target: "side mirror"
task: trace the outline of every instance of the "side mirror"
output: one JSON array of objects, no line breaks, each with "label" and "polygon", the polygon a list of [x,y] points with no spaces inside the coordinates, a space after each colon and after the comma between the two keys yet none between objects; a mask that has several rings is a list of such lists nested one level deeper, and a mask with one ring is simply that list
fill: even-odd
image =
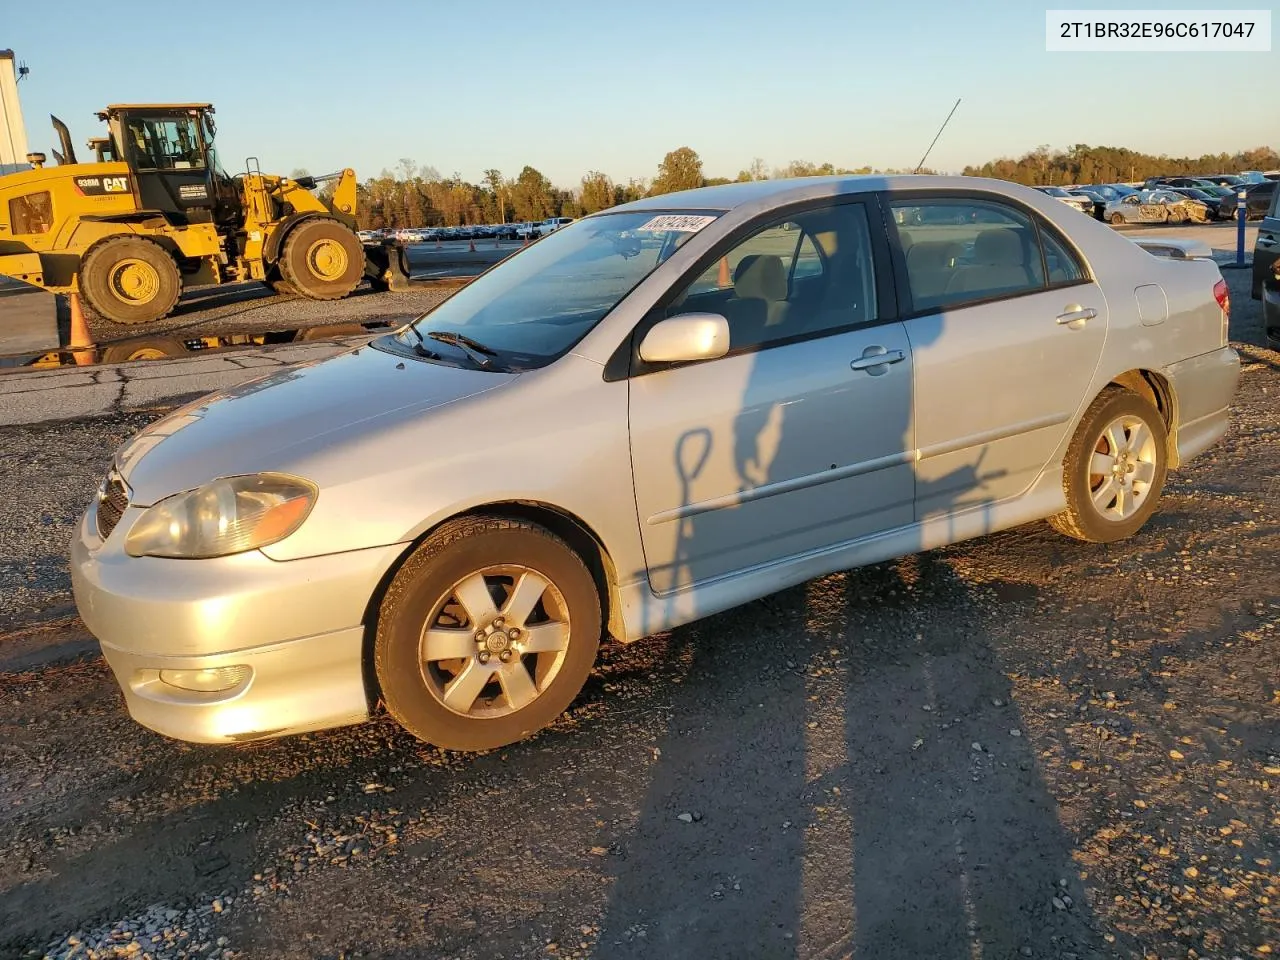
[{"label": "side mirror", "polygon": [[707,313],[688,313],[664,319],[649,330],[641,342],[639,353],[642,360],[653,363],[680,362],[713,359],[724,356],[729,350],[730,333],[727,319],[719,314]]}]

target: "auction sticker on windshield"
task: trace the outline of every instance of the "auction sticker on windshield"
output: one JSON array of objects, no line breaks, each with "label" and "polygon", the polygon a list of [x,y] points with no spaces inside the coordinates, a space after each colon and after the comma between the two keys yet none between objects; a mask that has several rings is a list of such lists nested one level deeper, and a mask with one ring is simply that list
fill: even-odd
[{"label": "auction sticker on windshield", "polygon": [[697,232],[715,220],[716,216],[694,215],[661,215],[653,218],[642,225],[633,229],[637,232],[659,232],[663,231],[686,232]]}]

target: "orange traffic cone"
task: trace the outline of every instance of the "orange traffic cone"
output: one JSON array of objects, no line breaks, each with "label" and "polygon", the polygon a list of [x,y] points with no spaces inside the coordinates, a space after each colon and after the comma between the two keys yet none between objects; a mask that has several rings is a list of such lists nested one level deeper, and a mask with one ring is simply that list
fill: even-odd
[{"label": "orange traffic cone", "polygon": [[728,289],[732,284],[727,257],[721,257],[719,264],[718,281],[718,287],[721,289]]},{"label": "orange traffic cone", "polygon": [[69,294],[70,314],[70,347],[77,365],[93,365],[96,361],[96,348],[81,306],[79,294],[73,291]]}]

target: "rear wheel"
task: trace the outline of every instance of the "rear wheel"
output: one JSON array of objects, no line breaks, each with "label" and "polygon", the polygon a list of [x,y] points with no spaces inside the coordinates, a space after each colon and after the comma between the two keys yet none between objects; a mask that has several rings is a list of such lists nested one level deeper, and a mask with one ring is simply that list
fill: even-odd
[{"label": "rear wheel", "polygon": [[168,252],[150,240],[134,236],[119,236],[102,241],[90,248],[81,261],[79,276],[79,288],[89,307],[97,316],[118,324],[139,324],[161,319],[172,311],[181,293],[182,283],[178,266]]},{"label": "rear wheel", "polygon": [[313,300],[334,300],[346,297],[357,287],[364,273],[364,248],[356,234],[339,222],[327,219],[312,219],[301,222],[290,231],[285,241],[278,265],[281,278],[299,295]]},{"label": "rear wheel", "polygon": [[1064,458],[1064,489],[1068,508],[1050,519],[1051,526],[1067,536],[1091,542],[1110,542],[1126,538],[1137,532],[1154,512],[1166,478],[1168,450],[1166,426],[1159,412],[1147,399],[1121,387],[1108,387],[1089,406]]},{"label": "rear wheel", "polygon": [[530,736],[560,716],[579,693],[594,663],[602,630],[600,599],[593,578],[580,557],[562,540],[533,523],[484,517],[453,520],[427,539],[396,574],[380,607],[374,650],[374,667],[388,711],[406,730],[423,740],[447,748],[473,751],[497,748]]}]

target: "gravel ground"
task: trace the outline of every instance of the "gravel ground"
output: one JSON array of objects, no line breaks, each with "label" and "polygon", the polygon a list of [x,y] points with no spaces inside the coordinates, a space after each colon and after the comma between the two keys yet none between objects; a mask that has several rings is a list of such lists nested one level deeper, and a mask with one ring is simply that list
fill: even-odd
[{"label": "gravel ground", "polygon": [[[1263,958],[1280,953],[1280,562],[1280,354],[1258,348],[1258,312],[1243,274],[1232,271],[1233,330],[1246,362],[1229,436],[1170,480],[1161,509],[1137,538],[1105,547],[1066,541],[1039,524],[813,582],[627,648],[607,647],[587,688],[566,717],[534,740],[482,756],[451,754],[415,742],[384,718],[358,727],[249,746],[209,748],[164,740],[130,721],[111,676],[67,606],[64,544],[113,447],[147,416],[1,431],[7,487],[40,495],[0,500],[0,898],[0,957],[674,957]],[[23,665],[31,650],[54,645],[64,655],[40,666]]]}]

